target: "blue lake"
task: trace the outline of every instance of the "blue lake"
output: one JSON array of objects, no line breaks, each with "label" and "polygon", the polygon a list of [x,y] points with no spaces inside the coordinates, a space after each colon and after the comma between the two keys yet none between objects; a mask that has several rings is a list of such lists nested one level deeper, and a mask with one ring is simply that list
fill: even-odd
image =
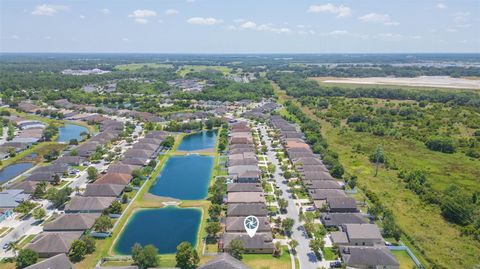
[{"label": "blue lake", "polygon": [[212,130],[210,131],[204,131],[191,134],[184,136],[181,143],[178,148],[178,150],[187,151],[192,151],[206,149],[212,149],[215,147],[217,136],[217,132]]},{"label": "blue lake", "polygon": [[0,183],[6,182],[7,181],[21,174],[27,170],[34,166],[34,164],[29,162],[20,162],[22,163],[17,163],[9,165],[1,170],[0,171]]},{"label": "blue lake", "polygon": [[210,156],[189,155],[187,156],[171,156],[167,161],[156,181],[151,187],[149,191],[151,193],[160,196],[168,197],[185,200],[199,200],[204,199],[207,195],[209,183],[213,166],[214,158]]},{"label": "blue lake", "polygon": [[160,254],[164,254],[175,253],[177,245],[185,241],[189,241],[194,247],[196,244],[198,231],[202,213],[200,209],[190,208],[181,208],[171,206],[159,209],[144,209],[136,211],[131,217],[119,238],[115,246],[115,252],[122,255],[127,255],[131,254],[131,248],[136,242],[143,246],[151,244],[158,248]]},{"label": "blue lake", "polygon": [[67,143],[72,139],[76,139],[80,142],[83,138],[81,135],[82,132],[87,132],[88,134],[88,129],[85,127],[79,125],[71,124],[65,124],[65,125],[59,128],[59,136],[57,140],[59,142],[67,142]]}]

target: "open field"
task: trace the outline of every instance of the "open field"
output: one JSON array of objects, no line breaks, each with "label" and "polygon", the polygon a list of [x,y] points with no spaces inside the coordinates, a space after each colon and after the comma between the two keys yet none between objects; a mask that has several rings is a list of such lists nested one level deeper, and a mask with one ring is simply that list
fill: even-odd
[{"label": "open field", "polygon": [[131,64],[127,64],[119,65],[115,66],[115,69],[121,71],[135,71],[144,68],[156,69],[157,68],[170,68],[174,66],[170,64],[146,63],[133,63]]},{"label": "open field", "polygon": [[191,72],[199,72],[209,70],[214,70],[222,72],[225,75],[229,74],[231,71],[232,70],[228,67],[222,66],[215,66],[195,65],[184,65],[177,71],[180,76],[182,76],[182,77]]},{"label": "open field", "polygon": [[386,86],[384,85],[395,86],[420,87],[437,88],[462,89],[471,89],[480,90],[480,82],[479,80],[463,78],[456,78],[444,76],[420,76],[422,77],[408,78],[378,77],[356,78],[345,78],[323,77],[316,77],[311,79],[328,85],[337,84],[349,84],[357,86],[366,86],[377,85]]},{"label": "open field", "polygon": [[[402,139],[381,138],[368,134],[349,131],[343,131],[316,117],[311,110],[304,107],[276,87],[276,91],[281,101],[288,100],[293,100],[296,105],[302,108],[303,112],[320,123],[322,127],[322,132],[329,144],[330,148],[338,153],[340,161],[344,167],[347,174],[358,176],[358,185],[374,192],[388,209],[392,210],[398,224],[406,236],[402,239],[411,247],[415,254],[428,269],[434,263],[447,268],[473,268],[480,259],[480,243],[472,238],[460,235],[459,227],[444,220],[438,207],[427,204],[411,191],[405,188],[403,183],[397,178],[397,171],[393,170],[380,169],[378,176],[374,176],[375,168],[368,159],[368,154],[375,149],[376,145],[381,144],[387,154],[390,154],[400,167],[428,170],[429,178],[435,188],[442,189],[452,182],[464,187],[478,189],[478,171],[480,171],[480,164],[458,154],[445,154],[428,150],[420,143]],[[362,153],[354,151],[354,144],[360,144]]]}]

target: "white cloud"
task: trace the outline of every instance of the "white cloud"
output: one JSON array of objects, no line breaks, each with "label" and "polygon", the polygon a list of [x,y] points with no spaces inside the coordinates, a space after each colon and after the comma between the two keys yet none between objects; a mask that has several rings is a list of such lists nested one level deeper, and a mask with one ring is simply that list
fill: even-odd
[{"label": "white cloud", "polygon": [[329,35],[333,36],[348,35],[349,33],[349,32],[344,30],[336,30],[332,31],[326,34]]},{"label": "white cloud", "polygon": [[470,12],[457,12],[453,15],[454,17],[454,21],[457,23],[462,23],[466,22],[469,16],[471,15]]},{"label": "white cloud", "polygon": [[44,36],[43,38],[46,40],[51,40],[52,39],[51,36]]},{"label": "white cloud", "polygon": [[436,8],[441,9],[446,9],[447,7],[447,5],[443,3],[438,3],[436,6]]},{"label": "white cloud", "polygon": [[266,32],[281,33],[290,33],[293,31],[289,28],[285,27],[274,27],[272,23],[258,25],[258,24],[252,21],[247,21],[239,25],[238,29],[245,30],[253,30]]},{"label": "white cloud", "polygon": [[175,15],[179,13],[179,11],[175,9],[167,9],[166,11],[165,9],[165,14],[168,15]]},{"label": "white cloud", "polygon": [[387,26],[395,26],[399,25],[399,23],[391,20],[390,16],[387,14],[370,13],[363,16],[359,17],[360,20],[365,22],[380,23],[381,23]]},{"label": "white cloud", "polygon": [[186,0],[187,3],[191,3],[195,2],[195,0]]},{"label": "white cloud", "polygon": [[329,3],[322,5],[312,5],[308,8],[307,12],[314,13],[321,13],[326,12],[334,14],[336,14],[338,18],[340,18],[347,17],[351,15],[351,8],[343,5],[336,6],[336,5]]},{"label": "white cloud", "polygon": [[110,10],[108,8],[104,8],[100,10],[100,12],[106,15],[106,14],[110,14]]},{"label": "white cloud", "polygon": [[83,20],[83,19],[87,18],[83,15],[80,15],[79,18]]},{"label": "white cloud", "polygon": [[60,11],[64,11],[69,10],[69,7],[68,6],[60,5],[53,5],[44,4],[40,5],[37,5],[33,11],[31,13],[32,15],[45,16],[52,16]]},{"label": "white cloud", "polygon": [[129,39],[125,37],[121,39],[123,42],[129,42]]},{"label": "white cloud", "polygon": [[138,9],[134,11],[133,12],[133,13],[128,15],[128,17],[134,18],[135,22],[143,24],[145,24],[149,22],[148,19],[152,17],[154,17],[158,14],[155,11],[151,10],[142,10]]},{"label": "white cloud", "polygon": [[198,25],[212,25],[219,24],[223,22],[223,20],[214,18],[212,17],[192,17],[187,20],[188,23]]},{"label": "white cloud", "polygon": [[19,36],[14,34],[14,35],[9,36],[4,39],[6,39],[17,40],[21,38]]},{"label": "white cloud", "polygon": [[237,23],[241,23],[245,21],[244,19],[240,18],[238,19],[233,20],[233,22]]}]

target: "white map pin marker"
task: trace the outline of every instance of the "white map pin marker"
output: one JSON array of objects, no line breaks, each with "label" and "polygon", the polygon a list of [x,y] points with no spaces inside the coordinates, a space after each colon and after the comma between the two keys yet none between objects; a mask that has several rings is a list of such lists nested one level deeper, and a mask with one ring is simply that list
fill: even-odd
[{"label": "white map pin marker", "polygon": [[259,221],[257,217],[253,216],[248,216],[244,219],[244,223],[245,229],[247,233],[251,238],[254,237],[255,234],[259,226]]}]

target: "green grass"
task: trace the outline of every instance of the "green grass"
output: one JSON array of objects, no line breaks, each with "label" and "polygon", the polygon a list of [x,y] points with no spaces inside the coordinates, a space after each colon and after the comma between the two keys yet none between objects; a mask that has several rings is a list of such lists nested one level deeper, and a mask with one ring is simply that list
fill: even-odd
[{"label": "green grass", "polygon": [[244,254],[243,257],[242,262],[253,269],[291,269],[291,262],[287,246],[282,246],[282,255],[279,257],[274,257],[270,254]]},{"label": "green grass", "polygon": [[[434,188],[441,190],[453,183],[472,190],[479,190],[480,186],[476,180],[480,177],[480,163],[471,160],[461,154],[445,154],[428,150],[423,144],[405,139],[381,138],[364,133],[356,133],[352,131],[342,132],[321,120],[322,131],[331,149],[339,154],[340,160],[347,173],[358,177],[358,184],[374,192],[388,209],[392,211],[401,230],[411,238],[410,247],[427,267],[431,267],[435,263],[447,268],[472,268],[480,259],[480,242],[476,241],[470,237],[461,237],[459,227],[447,222],[441,215],[438,207],[426,204],[415,194],[404,187],[397,177],[397,171],[380,169],[378,176],[374,177],[374,167],[369,161],[367,156],[378,144],[382,144],[386,153],[395,160],[398,166],[410,169],[422,169],[428,172],[428,177]],[[363,154],[354,153],[352,140],[361,145]],[[304,108],[304,112],[309,116],[314,117],[312,112]],[[280,92],[281,98],[291,99]]]},{"label": "green grass", "polygon": [[393,255],[395,256],[397,260],[400,264],[400,269],[408,269],[417,268],[415,264],[411,258],[406,251],[392,251]]},{"label": "green grass", "polygon": [[174,66],[170,64],[149,63],[133,63],[131,64],[127,64],[119,65],[115,66],[115,70],[124,71],[136,71],[143,68],[155,69],[162,68],[171,68]]},{"label": "green grass", "polygon": [[178,72],[179,75],[183,77],[187,74],[191,72],[199,72],[207,70],[216,70],[221,72],[225,75],[229,75],[232,70],[228,67],[222,66],[214,66],[196,65],[184,65]]},{"label": "green grass", "polygon": [[327,260],[335,260],[339,257],[337,255],[333,250],[333,248],[329,247],[325,247],[323,250],[324,259]]}]

